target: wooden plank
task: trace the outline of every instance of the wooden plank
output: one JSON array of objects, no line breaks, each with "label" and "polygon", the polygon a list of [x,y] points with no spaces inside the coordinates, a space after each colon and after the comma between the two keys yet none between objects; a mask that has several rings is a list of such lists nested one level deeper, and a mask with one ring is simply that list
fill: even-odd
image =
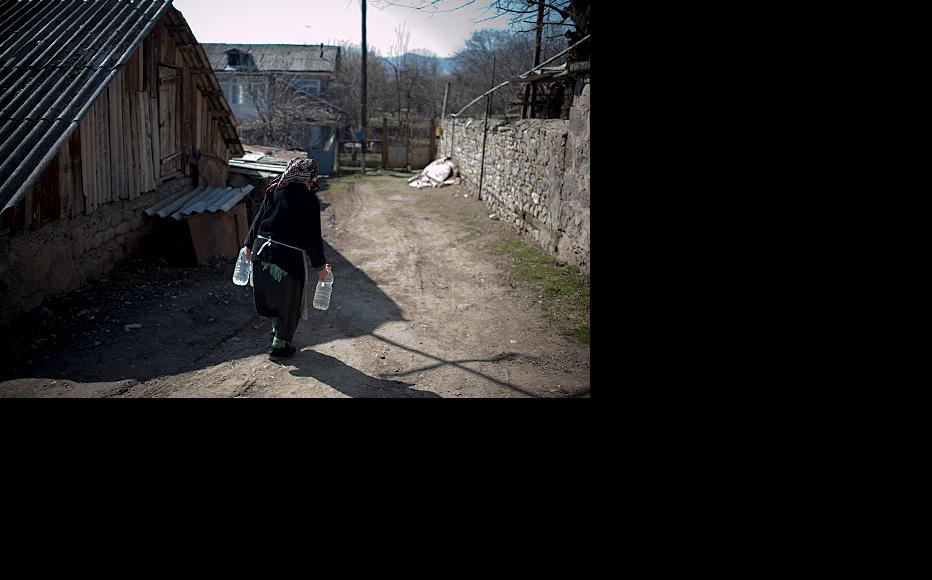
[{"label": "wooden plank", "polygon": [[[169,126],[170,144],[169,149],[172,154],[180,151],[180,132],[179,128],[180,120],[179,94],[180,82],[173,82],[169,87],[169,102],[168,117],[166,117],[166,122]],[[177,161],[172,161],[170,167],[173,170],[179,167]]]},{"label": "wooden plank", "polygon": [[10,235],[16,235],[25,229],[25,216],[27,212],[25,208],[27,195],[18,204],[14,206],[10,227]]},{"label": "wooden plank", "polygon": [[202,125],[203,121],[202,106],[203,97],[198,89],[195,93],[196,104],[194,110],[196,118],[195,122],[196,126],[194,145],[194,150],[198,151],[198,152],[202,150]]},{"label": "wooden plank", "polygon": [[104,204],[112,201],[110,167],[110,148],[109,107],[109,94],[105,92],[100,95],[95,105],[97,109],[96,115],[97,125],[98,161],[98,172],[99,186],[101,190],[100,203]]},{"label": "wooden plank", "polygon": [[88,215],[92,214],[96,208],[95,185],[95,171],[93,159],[93,106],[87,112],[81,122],[80,127],[80,142],[82,177],[82,187],[84,198],[84,213]]},{"label": "wooden plank", "polygon": [[168,157],[174,153],[173,144],[170,131],[171,125],[174,120],[171,108],[171,93],[174,85],[169,84],[168,79],[174,79],[176,75],[175,69],[159,66],[158,112],[157,119],[158,128],[157,132],[159,141],[159,157],[158,164],[162,172],[167,174],[173,172],[173,165],[169,164],[163,166],[162,158]]},{"label": "wooden plank", "polygon": [[97,166],[97,208],[110,201],[110,177],[104,169],[104,157],[107,161],[108,166],[110,163],[110,150],[103,146],[109,138],[110,132],[104,125],[104,108],[100,105],[106,97],[106,92],[94,102],[94,161]]},{"label": "wooden plank", "polygon": [[233,259],[237,257],[241,241],[245,236],[241,237],[236,214],[228,212],[204,213],[192,215],[187,221],[197,259],[199,265],[206,263],[209,258],[218,255]]},{"label": "wooden plank", "polygon": [[152,165],[152,127],[150,123],[150,104],[147,92],[141,92],[137,94],[137,105],[139,113],[139,121],[141,152],[141,156],[140,160],[142,181],[142,192],[148,192],[153,191],[156,187]]},{"label": "wooden plank", "polygon": [[[149,38],[152,44],[153,54],[153,64],[156,64],[160,62],[164,62],[164,58],[163,54],[164,46],[163,38],[164,30],[159,21],[153,29],[149,36]],[[153,76],[153,80],[157,80],[157,77]]]},{"label": "wooden plank", "polygon": [[150,110],[150,122],[153,126],[151,131],[152,135],[151,144],[152,149],[151,154],[151,160],[153,168],[153,177],[155,182],[159,181],[161,173],[161,158],[160,135],[159,127],[160,123],[158,105],[158,101],[154,96],[149,100]]},{"label": "wooden plank", "polygon": [[33,226],[37,229],[43,225],[60,219],[61,212],[60,193],[60,183],[59,164],[57,160],[53,160],[42,173],[36,182],[30,195],[34,198],[32,207],[33,221]]},{"label": "wooden plank", "polygon": [[94,182],[95,209],[105,202],[103,198],[101,184],[100,155],[101,154],[99,114],[96,100],[91,109],[93,111],[92,122],[90,127],[93,158],[94,163],[92,167],[94,174],[93,184]]},{"label": "wooden plank", "polygon": [[226,159],[226,145],[219,128],[219,123],[215,122],[214,127],[215,127],[214,140],[215,138],[214,154],[222,159]]},{"label": "wooden plank", "polygon": [[153,35],[151,31],[150,32],[143,41],[141,46],[142,54],[141,65],[142,71],[141,91],[145,92],[145,91],[151,90],[150,80],[151,82],[150,68],[150,64],[153,60],[152,56],[153,44]]},{"label": "wooden plank", "polygon": [[166,62],[169,62],[173,65],[180,66],[183,61],[174,38],[166,30],[166,36],[167,40],[166,44],[167,58]]},{"label": "wooden plank", "polygon": [[146,93],[142,92],[137,92],[135,96],[135,100],[134,104],[137,124],[139,155],[139,164],[138,168],[140,179],[140,194],[148,191],[147,187],[149,183],[147,176],[148,159],[151,155],[148,145],[149,139],[145,119],[148,110]]},{"label": "wooden plank", "polygon": [[[159,58],[158,52],[159,48],[158,43],[158,34],[150,34],[147,39],[149,43],[147,54],[148,58],[146,71],[147,77],[147,81],[146,90],[147,94],[153,94],[157,89],[157,71],[156,69]],[[146,117],[149,117],[147,112]]]},{"label": "wooden plank", "polygon": [[100,181],[98,158],[100,151],[98,140],[97,119],[97,108],[95,103],[90,109],[90,116],[88,128],[90,147],[90,154],[89,159],[90,165],[88,169],[92,174],[91,181],[92,185],[92,189],[91,193],[93,198],[92,211],[96,212],[97,208],[101,204],[99,180]]},{"label": "wooden plank", "polygon": [[93,213],[100,204],[99,173],[99,166],[97,160],[99,156],[99,146],[97,140],[98,136],[97,125],[97,109],[95,104],[90,107],[88,114],[88,122],[87,126],[89,147],[87,152],[86,159],[88,164],[86,168],[91,174],[91,189],[90,194],[92,201],[90,208]]},{"label": "wooden plank", "polygon": [[181,94],[181,127],[182,155],[181,162],[182,170],[185,175],[189,174],[192,145],[192,138],[191,123],[193,108],[192,110],[193,101],[191,97],[191,76],[190,69],[186,67],[182,73]]},{"label": "wooden plank", "polygon": [[69,217],[75,217],[85,212],[84,188],[83,184],[84,180],[82,167],[81,132],[80,124],[69,140],[68,145],[70,156],[70,164],[72,172],[72,195],[71,212]]},{"label": "wooden plank", "polygon": [[133,156],[133,165],[132,169],[134,182],[134,187],[131,199],[138,198],[143,191],[142,166],[141,160],[142,156],[142,133],[140,125],[139,112],[139,102],[137,96],[140,92],[136,91],[130,97],[131,106],[132,126]]},{"label": "wooden plank", "polygon": [[125,199],[123,179],[124,172],[123,165],[124,146],[123,141],[122,100],[122,84],[121,75],[118,74],[108,87],[109,97],[110,144],[111,158],[111,201]]},{"label": "wooden plank", "polygon": [[136,62],[138,49],[131,54],[118,76],[122,77],[123,90],[128,91],[133,91],[137,90],[136,81],[137,83]]},{"label": "wooden plank", "polygon": [[[151,42],[152,54],[152,60],[155,65],[163,60],[161,52],[163,43],[161,42],[162,28],[158,22],[156,25],[151,31],[147,39]],[[149,87],[150,92],[154,89],[153,85]],[[157,77],[153,77],[153,80],[157,80]]]},{"label": "wooden plank", "polygon": [[[136,167],[136,151],[138,144],[135,130],[136,118],[134,114],[133,97],[136,91],[130,87],[124,85],[123,102],[124,136],[124,178],[126,194],[126,199],[135,199],[139,191]],[[127,84],[135,84],[135,76],[133,82]]]},{"label": "wooden plank", "polygon": [[136,51],[137,57],[137,68],[136,66],[137,79],[136,92],[144,90],[145,77],[144,58],[143,60],[144,46],[145,42],[143,42]]},{"label": "wooden plank", "polygon": [[33,226],[34,221],[33,208],[33,192],[31,187],[29,192],[25,194],[22,204],[24,212],[23,213],[23,229],[35,229]]},{"label": "wooden plank", "polygon": [[58,188],[60,192],[60,212],[59,217],[66,220],[72,216],[73,192],[73,177],[71,169],[70,139],[64,143],[57,156],[57,160],[59,168],[59,179]]},{"label": "wooden plank", "polygon": [[140,187],[138,177],[138,146],[139,148],[138,136],[136,127],[137,123],[137,116],[135,113],[135,98],[136,90],[126,95],[127,107],[124,118],[127,128],[127,133],[124,138],[125,142],[128,146],[129,154],[126,160],[127,168],[127,176],[129,183],[127,194],[129,200],[135,199],[138,195]]},{"label": "wooden plank", "polygon": [[202,139],[203,148],[202,153],[209,153],[212,149],[212,141],[211,137],[212,133],[212,119],[210,115],[210,108],[209,99],[205,93],[202,105],[202,113],[204,116],[204,121],[203,126],[204,134]]}]

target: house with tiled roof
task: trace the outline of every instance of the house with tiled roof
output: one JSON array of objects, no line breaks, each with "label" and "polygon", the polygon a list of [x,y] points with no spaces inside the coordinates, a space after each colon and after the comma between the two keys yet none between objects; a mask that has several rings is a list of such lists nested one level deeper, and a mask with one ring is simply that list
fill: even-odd
[{"label": "house with tiled roof", "polygon": [[203,43],[204,48],[213,70],[238,121],[238,131],[243,142],[258,145],[270,145],[305,150],[317,159],[323,173],[331,173],[337,131],[350,117],[334,103],[336,77],[341,65],[341,47],[324,45],[246,44]]}]

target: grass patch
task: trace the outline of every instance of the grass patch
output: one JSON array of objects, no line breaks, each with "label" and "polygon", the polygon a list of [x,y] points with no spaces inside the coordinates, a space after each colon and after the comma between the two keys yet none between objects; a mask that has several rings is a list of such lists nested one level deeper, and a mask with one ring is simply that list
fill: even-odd
[{"label": "grass patch", "polygon": [[509,239],[499,243],[493,251],[497,255],[510,257],[512,262],[512,276],[517,280],[525,282],[536,289],[541,297],[541,310],[544,317],[559,327],[561,334],[590,344],[590,276],[581,273],[577,267],[570,265],[560,265],[551,257],[520,241]]},{"label": "grass patch", "polygon": [[474,232],[481,232],[482,229],[478,221],[472,218],[468,218],[463,222],[467,229]]}]

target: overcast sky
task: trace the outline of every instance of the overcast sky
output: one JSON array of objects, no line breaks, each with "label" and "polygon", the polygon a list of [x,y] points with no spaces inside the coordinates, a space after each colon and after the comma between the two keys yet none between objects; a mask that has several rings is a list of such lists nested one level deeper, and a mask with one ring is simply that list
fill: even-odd
[{"label": "overcast sky", "polygon": [[[357,45],[361,44],[361,13],[359,0],[174,0],[173,6],[181,11],[199,42],[222,43],[335,44],[341,41],[349,41]],[[481,0],[461,9],[443,13],[435,13],[396,6],[385,6],[384,2],[370,1],[367,8],[367,45],[384,55],[388,54],[396,39],[395,29],[404,23],[410,35],[409,49],[426,49],[442,57],[450,56],[464,45],[471,32],[483,28],[508,28],[507,17],[500,17],[491,21],[477,22],[492,15],[484,9],[487,3]],[[450,8],[462,5],[464,0],[450,0],[445,4]]]}]

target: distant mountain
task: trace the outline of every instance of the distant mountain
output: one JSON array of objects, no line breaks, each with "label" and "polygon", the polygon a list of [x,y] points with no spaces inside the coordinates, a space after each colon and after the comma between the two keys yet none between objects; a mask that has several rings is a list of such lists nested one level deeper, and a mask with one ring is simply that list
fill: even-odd
[{"label": "distant mountain", "polygon": [[453,65],[453,58],[443,57],[445,58],[439,58],[440,62],[439,68],[442,75],[452,74],[454,66]]},{"label": "distant mountain", "polygon": [[439,74],[444,75],[451,74],[453,70],[453,59],[446,57],[438,57],[430,56],[409,52],[403,56],[385,57],[385,59],[391,62],[397,67],[404,57],[409,63],[413,61],[423,63],[428,66],[432,60],[437,60]]}]

